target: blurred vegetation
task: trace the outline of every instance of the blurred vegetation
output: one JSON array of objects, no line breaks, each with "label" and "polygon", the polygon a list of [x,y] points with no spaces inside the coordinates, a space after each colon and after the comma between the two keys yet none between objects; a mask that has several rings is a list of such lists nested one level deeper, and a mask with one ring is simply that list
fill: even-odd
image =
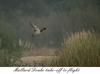
[{"label": "blurred vegetation", "polygon": [[13,66],[16,60],[17,60],[21,57],[21,53],[22,49],[20,48],[18,43],[18,39],[15,33],[11,28],[12,27],[9,27],[8,23],[6,21],[0,20],[0,66]]}]

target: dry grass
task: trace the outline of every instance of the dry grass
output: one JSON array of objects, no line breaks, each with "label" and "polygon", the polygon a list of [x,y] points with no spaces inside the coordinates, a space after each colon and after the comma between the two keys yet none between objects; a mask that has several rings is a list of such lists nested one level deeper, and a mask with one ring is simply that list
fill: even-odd
[{"label": "dry grass", "polygon": [[55,61],[55,60],[52,62],[50,66],[100,66],[100,36],[96,34],[92,33],[89,31],[87,32],[84,31],[80,32],[74,34],[70,34],[72,35],[64,39],[64,46],[63,50],[60,54],[59,53],[60,59]]},{"label": "dry grass", "polygon": [[66,66],[81,66],[85,67],[89,66],[88,67],[92,66],[92,67],[96,66],[100,66],[100,36],[99,34],[95,34],[94,32],[87,31],[87,32],[85,31],[81,31],[83,32],[78,32],[70,35],[64,38],[64,46],[62,50],[63,51],[57,51],[56,53],[56,57],[54,54],[55,50],[54,52],[51,48],[49,52],[47,49],[49,48],[44,48],[40,51],[41,50],[35,51],[37,50],[32,51],[31,55],[28,57],[23,57],[21,58],[22,62],[20,63],[22,67],[24,63],[25,65],[23,66],[57,66],[57,67],[61,66],[65,67]]},{"label": "dry grass", "polygon": [[56,49],[52,48],[42,47],[44,48],[37,48],[31,51],[30,55],[33,56],[53,56],[55,53]]},{"label": "dry grass", "polygon": [[21,60],[17,60],[13,66],[47,66],[51,63],[54,58],[57,58],[57,56],[55,56],[55,53],[56,49],[52,48],[42,47],[44,48],[35,48],[35,49],[30,51],[29,53],[27,52],[25,52],[21,58],[19,59]]}]

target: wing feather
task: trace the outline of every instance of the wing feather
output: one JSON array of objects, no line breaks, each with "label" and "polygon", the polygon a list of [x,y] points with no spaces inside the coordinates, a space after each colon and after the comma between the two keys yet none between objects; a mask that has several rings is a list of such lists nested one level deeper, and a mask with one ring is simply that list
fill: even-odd
[{"label": "wing feather", "polygon": [[37,25],[33,24],[30,24],[32,28],[36,29],[37,27],[38,29]]}]

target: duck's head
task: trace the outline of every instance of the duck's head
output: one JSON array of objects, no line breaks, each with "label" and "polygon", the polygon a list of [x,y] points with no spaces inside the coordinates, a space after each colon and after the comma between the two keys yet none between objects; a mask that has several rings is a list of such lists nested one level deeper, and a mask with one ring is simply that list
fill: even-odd
[{"label": "duck's head", "polygon": [[45,26],[44,28],[39,31],[42,32],[47,29]]}]

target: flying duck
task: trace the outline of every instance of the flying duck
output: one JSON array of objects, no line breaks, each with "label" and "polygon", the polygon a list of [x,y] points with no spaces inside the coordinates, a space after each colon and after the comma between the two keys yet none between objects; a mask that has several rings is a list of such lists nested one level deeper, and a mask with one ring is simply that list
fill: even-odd
[{"label": "flying duck", "polygon": [[43,32],[48,28],[44,27],[41,29],[36,25],[34,24],[30,24],[33,29],[33,32],[32,37],[36,35],[42,34],[40,33]]}]

